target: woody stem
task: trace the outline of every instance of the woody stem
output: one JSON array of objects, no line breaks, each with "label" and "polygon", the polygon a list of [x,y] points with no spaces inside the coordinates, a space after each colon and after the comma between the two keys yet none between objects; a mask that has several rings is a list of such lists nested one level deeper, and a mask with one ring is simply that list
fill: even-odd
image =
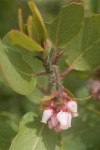
[{"label": "woody stem", "polygon": [[53,65],[52,66],[52,70],[54,71],[55,75],[56,85],[56,89],[59,93],[58,99],[62,98],[62,94],[63,88],[60,75],[59,68],[57,66]]},{"label": "woody stem", "polygon": [[75,70],[71,67],[68,67],[64,72],[59,75],[62,77],[64,77],[72,71]]},{"label": "woody stem", "polygon": [[44,59],[43,63],[45,70],[48,75],[48,80],[47,91],[47,95],[50,95],[52,91],[53,83],[53,73],[51,69],[51,64],[49,56],[45,59]]}]

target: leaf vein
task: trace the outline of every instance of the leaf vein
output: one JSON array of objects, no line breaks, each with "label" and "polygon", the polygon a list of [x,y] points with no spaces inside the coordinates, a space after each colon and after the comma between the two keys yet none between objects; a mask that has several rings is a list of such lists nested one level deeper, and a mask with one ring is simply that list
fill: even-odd
[{"label": "leaf vein", "polygon": [[84,50],[74,61],[71,66],[72,68],[76,62],[77,63],[80,58],[88,51],[93,47],[99,42],[100,42],[100,39],[99,39],[96,41]]},{"label": "leaf vein", "polygon": [[44,128],[44,125],[43,125],[37,138],[32,148],[32,150],[36,150],[35,149],[39,140]]}]

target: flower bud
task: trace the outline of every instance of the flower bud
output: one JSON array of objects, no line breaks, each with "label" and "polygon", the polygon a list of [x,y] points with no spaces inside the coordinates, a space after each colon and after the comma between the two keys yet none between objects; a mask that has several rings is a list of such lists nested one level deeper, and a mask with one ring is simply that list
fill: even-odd
[{"label": "flower bud", "polygon": [[77,117],[78,116],[77,109],[77,103],[75,101],[71,100],[65,103],[67,109],[71,112],[73,117]]},{"label": "flower bud", "polygon": [[42,116],[42,121],[40,122],[46,123],[47,123],[47,122],[51,117],[53,114],[53,109],[49,108],[47,109],[45,109]]},{"label": "flower bud", "polygon": [[60,111],[57,115],[57,118],[60,124],[60,128],[64,130],[69,128],[70,126],[71,128],[71,121],[72,117],[71,113],[67,112]]}]

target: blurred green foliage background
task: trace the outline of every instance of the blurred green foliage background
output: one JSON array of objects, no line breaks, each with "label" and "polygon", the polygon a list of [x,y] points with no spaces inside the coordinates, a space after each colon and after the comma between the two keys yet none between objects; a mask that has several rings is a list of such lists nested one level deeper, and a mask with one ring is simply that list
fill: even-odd
[{"label": "blurred green foliage background", "polygon": [[[79,104],[80,117],[76,119],[73,123],[73,127],[69,130],[64,133],[65,138],[66,137],[67,141],[64,145],[63,150],[67,149],[68,150],[100,150],[100,101],[91,99],[91,100],[84,101],[80,101]],[[27,97],[19,95],[10,89],[6,82],[2,77],[1,73],[0,80],[0,138],[0,150],[7,150],[11,142],[13,137],[15,136],[18,129],[18,124],[20,117],[29,111],[38,111],[38,106],[32,102],[34,101],[33,96],[35,92],[31,95]],[[8,32],[12,29],[17,28],[18,28],[17,15],[18,8],[22,7],[23,11],[24,21],[26,21],[27,17],[30,13],[29,9],[27,5],[27,0],[0,0],[0,36],[1,38]],[[100,0],[35,0],[36,3],[45,20],[45,21],[49,21],[53,19],[57,14],[58,13],[61,6],[69,3],[73,1],[76,2],[82,2],[84,5],[85,11],[86,16],[93,14],[97,14],[100,13]],[[76,72],[72,73],[63,81],[67,89],[68,89],[74,93],[76,97],[85,97],[89,95],[89,93],[87,87],[87,82],[88,78],[86,78],[87,74],[83,73]],[[6,135],[6,131],[8,132],[9,129],[9,136]]]}]

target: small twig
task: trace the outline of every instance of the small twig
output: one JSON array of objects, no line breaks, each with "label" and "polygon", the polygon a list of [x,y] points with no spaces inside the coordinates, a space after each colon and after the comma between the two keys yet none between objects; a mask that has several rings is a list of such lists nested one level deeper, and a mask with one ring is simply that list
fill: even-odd
[{"label": "small twig", "polygon": [[59,75],[62,77],[63,77],[70,73],[70,72],[74,70],[72,67],[68,67],[64,72]]},{"label": "small twig", "polygon": [[90,95],[90,96],[83,98],[78,98],[70,97],[68,96],[69,99],[76,100],[76,101],[79,100],[87,100],[93,97],[93,95]]},{"label": "small twig", "polygon": [[56,64],[61,56],[65,53],[64,52],[63,49],[61,52],[55,55],[52,61],[52,64]]},{"label": "small twig", "polygon": [[36,87],[44,94],[48,93],[47,92],[47,90],[41,87],[37,84]]}]

